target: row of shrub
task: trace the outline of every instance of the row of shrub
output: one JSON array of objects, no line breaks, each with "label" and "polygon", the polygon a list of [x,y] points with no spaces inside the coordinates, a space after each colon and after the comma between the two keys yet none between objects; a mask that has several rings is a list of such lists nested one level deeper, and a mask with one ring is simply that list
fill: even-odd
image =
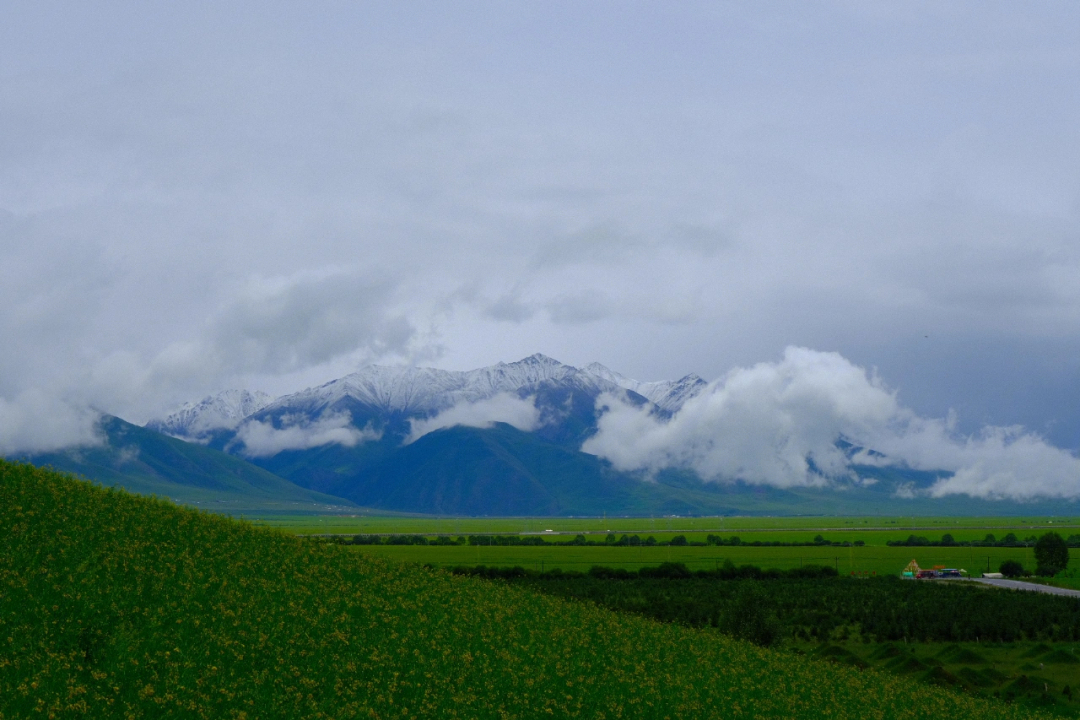
[{"label": "row of shrub", "polygon": [[458,536],[431,536],[419,534],[389,535],[367,534],[331,536],[330,540],[336,544],[357,545],[404,545],[493,546],[630,546],[634,547],[669,546],[738,546],[761,547],[814,547],[831,546],[840,547],[863,546],[865,541],[828,541],[819,535],[811,541],[793,542],[755,540],[746,542],[737,536],[725,537],[709,534],[704,542],[688,540],[685,535],[677,535],[668,540],[657,540],[653,535],[643,538],[639,535],[607,533],[602,540],[592,539],[581,533],[568,540],[551,540],[541,535],[524,535],[502,534]]},{"label": "row of shrub", "polygon": [[[908,539],[886,541],[886,546],[899,547],[1005,547],[1010,548],[1033,547],[1039,539],[1033,535],[1020,540],[1014,533],[1009,533],[999,540],[992,534],[987,534],[982,541],[958,541],[950,534],[945,534],[938,540],[931,540],[923,536],[909,535]],[[1068,547],[1080,547],[1080,535],[1075,534],[1069,536],[1065,541]]]},{"label": "row of shrub", "polygon": [[752,565],[735,566],[730,560],[714,570],[701,570],[691,571],[685,564],[677,562],[666,562],[654,567],[644,567],[637,570],[599,566],[593,566],[586,572],[557,569],[542,571],[520,567],[472,566],[457,566],[451,569],[452,574],[476,576],[492,579],[513,580],[527,578],[533,580],[559,580],[585,578],[608,580],[662,579],[669,580],[697,579],[702,580],[765,580],[835,578],[839,575],[835,568],[827,566],[809,565],[783,570],[773,568],[765,569]]}]

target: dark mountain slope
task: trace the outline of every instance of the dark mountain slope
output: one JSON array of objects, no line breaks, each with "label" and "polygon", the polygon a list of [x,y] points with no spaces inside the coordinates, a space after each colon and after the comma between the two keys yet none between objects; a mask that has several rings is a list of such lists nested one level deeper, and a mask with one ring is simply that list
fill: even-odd
[{"label": "dark mountain slope", "polygon": [[24,458],[37,465],[46,465],[82,476],[108,486],[122,487],[132,492],[168,497],[183,503],[224,503],[241,507],[277,507],[351,505],[346,501],[308,490],[237,457],[200,445],[179,440],[127,422],[112,416],[104,416],[100,428],[106,439],[105,444],[36,455]]},{"label": "dark mountain slope", "polygon": [[341,477],[337,483],[324,486],[324,491],[346,497],[360,504],[412,512],[476,515],[558,515],[731,513],[735,509],[720,496],[695,489],[672,487],[613,470],[608,463],[594,456],[556,445],[502,423],[490,429],[455,427],[433,432],[398,450],[353,477]]}]

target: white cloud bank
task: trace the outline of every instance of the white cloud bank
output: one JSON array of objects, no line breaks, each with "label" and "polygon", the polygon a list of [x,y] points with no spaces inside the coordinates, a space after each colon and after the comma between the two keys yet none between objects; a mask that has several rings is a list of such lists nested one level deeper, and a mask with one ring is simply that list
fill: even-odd
[{"label": "white cloud bank", "polygon": [[[930,495],[966,494],[977,497],[1015,499],[1080,498],[1080,459],[1019,428],[988,427],[975,437],[957,437],[953,432],[954,420],[924,419],[903,407],[880,379],[838,355],[789,346],[781,361],[735,369],[686,404],[667,422],[609,395],[598,398],[599,432],[583,444],[582,450],[608,459],[617,469],[654,471],[671,467],[691,469],[709,480],[737,480],[780,487],[828,485],[834,479],[853,476],[852,463],[904,465],[917,470],[941,470],[954,473],[931,487]],[[885,459],[863,453],[851,459],[835,444],[840,438],[885,454]]]},{"label": "white cloud bank", "polygon": [[75,445],[87,446],[100,444],[104,439],[99,427],[100,414],[86,406],[69,402],[54,395],[30,388],[9,401],[0,396],[0,455],[27,453],[47,452]]},{"label": "white cloud bank", "polygon": [[498,422],[505,423],[527,432],[536,429],[540,424],[540,413],[533,397],[523,399],[507,393],[501,393],[492,397],[472,402],[459,403],[431,418],[410,421],[410,433],[404,444],[409,444],[434,431],[455,426],[463,426],[479,428],[489,428]]},{"label": "white cloud bank", "polygon": [[[395,283],[354,268],[330,267],[273,277],[252,276],[224,295],[203,320],[190,329],[188,337],[145,352],[122,349],[82,356],[71,367],[53,362],[64,342],[79,346],[77,328],[59,320],[70,307],[79,308],[75,299],[51,309],[52,316],[34,319],[35,315],[12,299],[10,312],[0,314],[0,336],[13,338],[10,348],[27,347],[26,353],[0,351],[0,454],[44,452],[68,447],[94,445],[105,440],[95,429],[103,411],[140,424],[182,401],[228,385],[250,381],[260,384],[306,370],[331,367],[333,363],[359,364],[387,357],[424,357],[427,350],[396,301]],[[43,341],[26,340],[27,327],[57,325]],[[252,428],[252,447],[261,447],[260,441],[271,442],[267,433]],[[0,301],[8,300],[5,270],[0,266]]]},{"label": "white cloud bank", "polygon": [[312,422],[286,416],[281,419],[282,427],[278,428],[270,421],[251,420],[241,425],[237,432],[237,439],[244,445],[243,454],[249,457],[267,457],[286,450],[300,450],[336,443],[350,448],[361,442],[380,439],[381,433],[370,428],[359,429],[351,425],[351,416],[348,412],[327,414]]}]

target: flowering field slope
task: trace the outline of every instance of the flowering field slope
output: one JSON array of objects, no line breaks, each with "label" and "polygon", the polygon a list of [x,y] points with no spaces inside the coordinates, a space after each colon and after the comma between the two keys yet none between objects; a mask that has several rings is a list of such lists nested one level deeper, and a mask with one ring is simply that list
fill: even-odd
[{"label": "flowering field slope", "polygon": [[44,470],[0,462],[0,717],[387,718],[417,716],[477,718],[581,717],[1028,718],[1033,714],[932,688],[908,686],[902,679],[800,660],[704,632],[667,625],[478,580],[357,555],[348,551],[98,487]]}]

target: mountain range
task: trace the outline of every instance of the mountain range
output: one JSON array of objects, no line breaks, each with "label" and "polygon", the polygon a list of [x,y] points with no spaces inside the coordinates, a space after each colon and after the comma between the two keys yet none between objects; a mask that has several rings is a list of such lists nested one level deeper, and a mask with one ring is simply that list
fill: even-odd
[{"label": "mountain range", "polygon": [[[666,470],[651,474],[617,471],[607,460],[581,451],[583,443],[597,432],[598,398],[610,395],[666,420],[709,386],[704,379],[692,374],[675,381],[640,382],[595,363],[579,369],[539,354],[462,373],[429,368],[369,366],[339,379],[278,398],[246,390],[226,390],[138,427],[107,415],[102,421],[103,444],[28,458],[108,484],[171,497],[181,502],[290,511],[335,512],[375,511],[455,515],[522,516],[695,514],[1004,514],[1061,511],[1061,503],[1016,505],[961,497],[931,499],[916,496],[941,474],[890,466],[852,466],[854,480],[839,479],[827,487],[776,488],[730,480],[709,483],[687,470]],[[845,450],[853,460],[862,448],[846,445]]]}]

